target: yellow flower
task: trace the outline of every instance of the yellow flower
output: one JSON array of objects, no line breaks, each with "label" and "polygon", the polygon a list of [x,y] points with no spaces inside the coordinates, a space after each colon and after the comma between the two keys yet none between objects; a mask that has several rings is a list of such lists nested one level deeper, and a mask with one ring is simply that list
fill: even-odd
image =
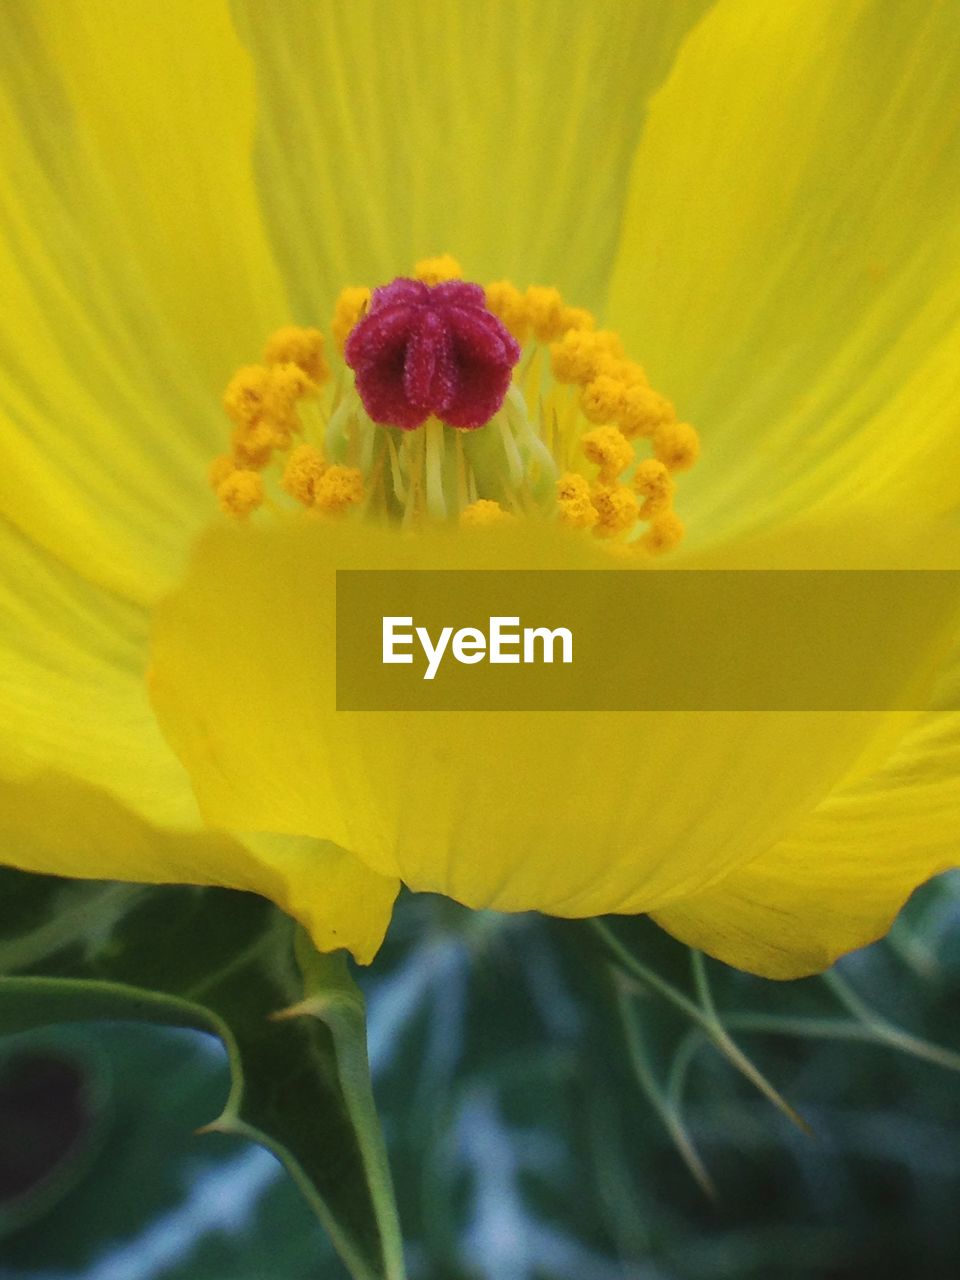
[{"label": "yellow flower", "polygon": [[[687,530],[683,554],[704,565],[885,563],[918,522],[955,510],[960,273],[958,36],[954,7],[816,0],[777,6],[762,0],[605,0],[598,4],[352,3],[337,10],[301,2],[40,0],[0,9],[0,140],[5,210],[0,230],[0,605],[0,855],[14,866],[66,875],[230,885],[267,895],[306,924],[320,948],[347,946],[367,961],[380,943],[400,881],[475,905],[569,915],[647,911],[678,936],[742,967],[781,978],[811,971],[883,932],[914,885],[956,861],[960,723],[947,712],[903,719],[824,714],[337,714],[330,697],[336,567],[499,564],[551,568],[595,565],[610,526],[665,551]],[[559,498],[578,530],[514,520],[406,539],[363,520],[363,469],[299,453],[286,490],[323,498],[321,518],[284,521],[259,508],[261,467],[297,440],[291,402],[313,394],[369,298],[363,290],[420,267],[433,280],[456,273],[446,250],[487,286],[490,306],[564,348],[556,357],[592,408],[678,477],[650,468],[584,492],[566,463]],[[222,388],[283,329],[266,363],[287,375],[250,375],[232,405],[237,439],[224,436]],[[347,286],[330,350],[302,334],[326,326]],[[869,524],[869,510],[889,512],[888,529]],[[276,406],[268,422],[247,392]],[[601,462],[622,448],[603,436]]]}]

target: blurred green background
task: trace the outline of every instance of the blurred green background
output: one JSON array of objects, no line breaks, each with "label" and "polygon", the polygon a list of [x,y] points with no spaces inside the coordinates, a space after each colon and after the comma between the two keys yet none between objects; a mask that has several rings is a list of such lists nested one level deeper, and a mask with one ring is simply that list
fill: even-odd
[{"label": "blurred green background", "polygon": [[[955,1280],[960,1270],[960,1059],[925,1047],[927,1041],[960,1055],[960,873],[918,891],[888,940],[847,958],[832,977],[777,985],[697,959],[645,920],[608,921],[616,936],[653,976],[653,984],[617,982],[585,924],[464,912],[443,899],[402,899],[386,946],[372,970],[358,974],[368,1000],[371,1057],[414,1278],[506,1280],[847,1280],[854,1277]],[[292,1183],[269,1153],[239,1140],[194,1132],[220,1112],[229,1082],[220,1044],[203,1035],[114,1022],[53,1028],[0,1039],[0,1279],[17,1280],[341,1280],[346,1274]],[[731,1035],[810,1127],[805,1133],[758,1091],[655,984],[691,995],[704,980]]]}]

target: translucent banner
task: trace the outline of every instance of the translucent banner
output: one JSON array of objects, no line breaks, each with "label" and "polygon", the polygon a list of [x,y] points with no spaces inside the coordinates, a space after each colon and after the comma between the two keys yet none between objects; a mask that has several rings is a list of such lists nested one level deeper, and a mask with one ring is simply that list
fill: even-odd
[{"label": "translucent banner", "polygon": [[957,638],[960,613],[960,573],[949,571],[350,571],[337,573],[337,710],[564,710],[843,711],[919,710],[927,705],[936,676]]}]

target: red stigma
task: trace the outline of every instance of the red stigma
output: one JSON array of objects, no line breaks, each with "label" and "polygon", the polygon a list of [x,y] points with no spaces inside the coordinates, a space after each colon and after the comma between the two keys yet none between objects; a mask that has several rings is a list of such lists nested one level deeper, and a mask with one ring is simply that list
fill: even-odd
[{"label": "red stigma", "polygon": [[432,415],[457,428],[477,428],[486,424],[500,409],[509,386],[513,367],[519,359],[520,347],[497,317],[488,311],[482,286],[452,279],[432,287],[414,279],[400,278],[373,291],[369,310],[350,332],[345,345],[345,361],[355,371],[357,389],[370,418],[377,423],[410,430],[420,426]]}]

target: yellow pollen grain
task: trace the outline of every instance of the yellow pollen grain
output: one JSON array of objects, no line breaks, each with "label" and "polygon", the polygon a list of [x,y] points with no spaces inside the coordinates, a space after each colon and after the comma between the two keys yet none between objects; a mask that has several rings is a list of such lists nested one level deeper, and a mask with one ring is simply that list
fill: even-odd
[{"label": "yellow pollen grain", "polygon": [[217,489],[217,496],[222,510],[227,514],[238,519],[245,519],[262,504],[264,496],[263,481],[261,476],[257,471],[241,469],[234,471],[223,480]]},{"label": "yellow pollen grain", "polygon": [[[283,443],[297,427],[296,406],[300,399],[317,393],[317,385],[296,363],[287,363],[268,366],[257,365],[241,367],[232,377],[223,395],[224,409],[239,431],[239,447],[251,459],[278,444]],[[271,429],[278,438],[270,445],[265,432]]]},{"label": "yellow pollen grain", "polygon": [[302,444],[294,448],[288,457],[281,481],[281,485],[285,492],[307,507],[312,506],[316,500],[317,486],[328,467],[320,452],[314,445]]},{"label": "yellow pollen grain", "polygon": [[541,342],[551,342],[562,337],[564,330],[563,318],[566,309],[560,291],[550,286],[530,286],[526,292],[526,301],[535,338]]},{"label": "yellow pollen grain", "polygon": [[342,355],[348,335],[365,313],[370,303],[371,293],[370,289],[362,286],[350,286],[343,289],[337,299],[331,325],[332,332],[337,349]]},{"label": "yellow pollen grain", "polygon": [[465,507],[460,513],[458,522],[460,527],[473,529],[500,526],[514,522],[515,518],[511,513],[502,508],[498,502],[487,499],[479,499]]},{"label": "yellow pollen grain", "polygon": [[423,259],[416,263],[414,269],[414,278],[431,286],[450,280],[462,279],[463,273],[459,262],[451,255],[447,253],[435,257]]},{"label": "yellow pollen grain", "polygon": [[586,309],[577,307],[564,306],[560,315],[561,332],[565,333],[570,330],[577,331],[590,331],[595,328],[596,320],[592,313]]},{"label": "yellow pollen grain", "polygon": [[313,383],[319,386],[328,380],[330,372],[324,352],[324,335],[319,329],[294,326],[287,326],[277,330],[268,340],[264,349],[264,361],[266,365],[279,365],[292,364],[300,368]]},{"label": "yellow pollen grain", "polygon": [[653,554],[661,554],[670,550],[679,544],[684,534],[684,525],[674,511],[667,511],[653,519],[649,527],[639,540],[639,545]]},{"label": "yellow pollen grain", "polygon": [[526,298],[514,284],[506,279],[488,284],[485,289],[486,304],[489,310],[498,317],[512,335],[522,346],[529,337],[531,320],[529,308]]},{"label": "yellow pollen grain", "polygon": [[227,414],[234,423],[242,426],[251,424],[258,420],[263,412],[264,399],[269,379],[269,370],[263,365],[242,366],[230,379],[223,396],[223,406]]},{"label": "yellow pollen grain", "polygon": [[209,466],[208,473],[208,480],[211,488],[216,492],[222,483],[237,469],[237,464],[232,454],[223,454],[213,459]]},{"label": "yellow pollen grain", "polygon": [[698,433],[689,423],[666,422],[655,429],[652,440],[654,454],[670,471],[683,471],[692,467],[699,457],[700,445]]},{"label": "yellow pollen grain", "polygon": [[628,439],[653,435],[662,425],[676,423],[675,407],[669,400],[643,383],[625,387],[620,408],[615,420]]},{"label": "yellow pollen grain", "polygon": [[620,359],[626,358],[623,345],[620,335],[611,330],[596,330],[593,335],[597,353],[604,353]]},{"label": "yellow pollen grain", "polygon": [[638,503],[632,489],[623,485],[597,485],[592,492],[592,500],[599,516],[595,529],[596,535],[602,537],[614,537],[631,529],[636,523],[639,517]]},{"label": "yellow pollen grain", "polygon": [[638,464],[634,473],[633,482],[635,490],[642,500],[639,512],[641,519],[649,519],[670,509],[676,486],[665,464],[654,458],[647,458]]},{"label": "yellow pollen grain", "polygon": [[617,427],[611,426],[600,426],[582,435],[580,443],[584,456],[600,468],[599,477],[603,483],[613,483],[635,458],[633,448]]},{"label": "yellow pollen grain", "polygon": [[317,394],[319,388],[300,366],[293,362],[271,366],[265,390],[263,411],[264,417],[283,435],[289,436],[299,425],[296,413],[297,401]]},{"label": "yellow pollen grain", "polygon": [[585,417],[591,422],[597,424],[607,424],[620,421],[627,389],[622,381],[605,374],[600,374],[589,382],[581,392],[580,405]]},{"label": "yellow pollen grain", "polygon": [[621,382],[627,388],[648,386],[644,370],[637,362],[618,356],[609,351],[601,349],[597,353],[594,363],[594,376],[605,375],[610,376]]},{"label": "yellow pollen grain", "polygon": [[256,422],[249,426],[237,425],[231,437],[232,450],[239,467],[250,469],[261,469],[269,463],[275,449],[284,447],[288,439],[284,432],[278,431],[270,422]]},{"label": "yellow pollen grain", "polygon": [[597,510],[591,499],[590,488],[584,476],[574,472],[567,472],[558,479],[556,489],[558,513],[561,523],[571,528],[586,529],[596,526],[599,517]]},{"label": "yellow pollen grain", "polygon": [[552,343],[550,348],[552,372],[555,379],[562,384],[584,384],[596,377],[598,360],[602,349],[596,333],[586,330],[573,329],[566,332],[560,340]]},{"label": "yellow pollen grain", "polygon": [[317,481],[314,490],[314,509],[324,513],[334,515],[342,514],[351,506],[359,505],[363,497],[363,473],[357,468],[335,464],[326,468]]}]

